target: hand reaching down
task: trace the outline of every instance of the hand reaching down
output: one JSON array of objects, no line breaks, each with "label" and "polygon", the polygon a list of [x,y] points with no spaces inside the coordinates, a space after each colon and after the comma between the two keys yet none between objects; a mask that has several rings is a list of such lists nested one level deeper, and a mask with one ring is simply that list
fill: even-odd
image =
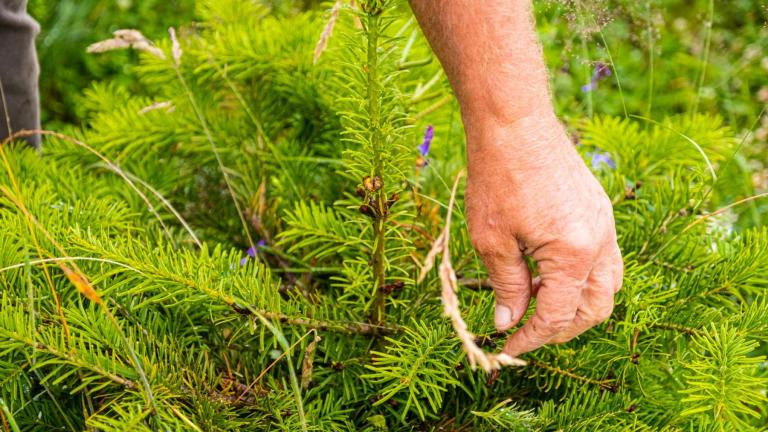
[{"label": "hand reaching down", "polygon": [[[537,299],[535,312],[522,327],[509,337],[503,352],[515,356],[533,350],[545,344],[566,342],[609,317],[612,311],[614,294],[620,289],[623,272],[622,258],[617,243],[611,203],[602,188],[581,159],[554,116],[523,118],[509,127],[468,128],[469,170],[467,193],[467,216],[472,241],[487,267],[496,297],[495,323],[498,330],[507,330],[519,322],[533,297]],[[533,282],[524,256],[530,256],[537,262],[539,277]]]},{"label": "hand reaching down", "polygon": [[[411,0],[411,5],[425,35],[444,68],[461,108],[467,139],[468,170],[467,215],[472,240],[488,268],[496,296],[496,325],[501,331],[513,327],[524,314],[533,296],[537,299],[536,310],[530,319],[509,338],[504,350],[513,357],[548,343],[567,341],[607,318],[612,310],[614,293],[620,288],[623,270],[610,201],[573,147],[555,116],[548,88],[548,76],[534,26],[531,0],[488,0],[480,2],[471,0]],[[540,279],[533,284],[524,256],[530,256],[537,262]]]}]

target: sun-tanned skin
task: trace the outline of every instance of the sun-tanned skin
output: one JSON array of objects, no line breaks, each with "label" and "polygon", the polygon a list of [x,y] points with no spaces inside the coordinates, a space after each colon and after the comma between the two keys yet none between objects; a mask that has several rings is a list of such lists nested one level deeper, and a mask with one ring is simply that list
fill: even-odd
[{"label": "sun-tanned skin", "polygon": [[[611,203],[604,191],[577,153],[555,115],[548,89],[548,77],[533,22],[531,0],[411,0],[411,6],[428,40],[443,66],[460,104],[467,137],[468,159],[468,182],[466,196],[466,209],[471,239],[488,269],[496,297],[495,325],[500,330],[507,330],[518,323],[527,309],[532,296],[537,298],[536,310],[523,326],[508,338],[503,352],[516,356],[548,344],[568,341],[609,317],[612,311],[614,294],[621,288],[623,265],[617,241]],[[540,277],[533,281],[525,260],[526,255],[536,260]]]}]

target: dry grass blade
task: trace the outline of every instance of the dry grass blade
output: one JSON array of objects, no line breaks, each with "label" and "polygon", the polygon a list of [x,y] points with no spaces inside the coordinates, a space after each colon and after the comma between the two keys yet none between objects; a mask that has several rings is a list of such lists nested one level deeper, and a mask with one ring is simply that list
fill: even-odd
[{"label": "dry grass blade", "polygon": [[301,373],[301,384],[303,389],[308,389],[311,383],[312,379],[313,366],[314,354],[318,343],[321,339],[316,333],[314,339],[307,345],[302,362]]},{"label": "dry grass blade", "polygon": [[92,285],[80,271],[74,271],[67,266],[66,264],[60,263],[59,266],[62,270],[69,281],[73,284],[80,294],[84,296],[95,303],[99,304],[103,303],[101,298]]},{"label": "dry grass blade", "polygon": [[113,34],[113,38],[94,43],[87,47],[86,53],[100,53],[113,50],[131,48],[140,51],[145,51],[161,59],[165,59],[165,54],[140,32],[133,29],[118,29]]},{"label": "dry grass blade", "polygon": [[526,362],[503,353],[486,353],[474,342],[475,336],[469,331],[465,322],[461,316],[458,297],[456,293],[458,289],[457,277],[452,266],[449,246],[450,242],[450,230],[452,210],[455,204],[455,198],[460,179],[464,176],[463,170],[457,176],[450,197],[444,229],[428,254],[418,280],[421,282],[434,265],[434,260],[438,254],[442,254],[442,261],[438,268],[439,275],[442,287],[442,298],[445,315],[450,318],[457,335],[462,342],[462,346],[467,355],[470,365],[474,369],[479,366],[488,373],[503,366],[526,366]]},{"label": "dry grass blade", "polygon": [[180,64],[182,54],[182,50],[179,42],[176,36],[175,28],[171,27],[168,30],[170,38],[172,42],[172,54],[174,62],[177,67],[181,65]]},{"label": "dry grass blade", "polygon": [[333,31],[333,29],[338,18],[339,12],[343,2],[342,0],[337,0],[332,8],[329,20],[322,32],[314,51],[313,64],[316,64],[322,54],[326,48]]}]

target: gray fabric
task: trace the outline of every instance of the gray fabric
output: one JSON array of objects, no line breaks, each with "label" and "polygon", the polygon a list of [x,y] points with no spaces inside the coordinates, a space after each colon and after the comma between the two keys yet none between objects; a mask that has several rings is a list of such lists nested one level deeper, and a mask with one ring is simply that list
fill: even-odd
[{"label": "gray fabric", "polygon": [[[27,14],[26,9],[27,0],[0,0],[0,82],[5,95],[6,107],[0,99],[0,142],[8,136],[9,127],[6,114],[10,117],[10,130],[17,131],[24,129],[39,129],[39,106],[38,83],[39,69],[35,47],[35,38],[39,30],[38,24]],[[31,144],[39,148],[40,142],[39,136],[33,136],[26,139]]]}]

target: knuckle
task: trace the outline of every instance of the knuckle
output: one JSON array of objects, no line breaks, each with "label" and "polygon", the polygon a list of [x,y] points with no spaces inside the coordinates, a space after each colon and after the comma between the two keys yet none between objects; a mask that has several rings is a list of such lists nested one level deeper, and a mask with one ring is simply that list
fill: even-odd
[{"label": "knuckle", "polygon": [[613,219],[613,204],[611,200],[608,196],[607,194],[603,193],[599,199],[599,203],[601,206],[607,213],[611,218],[612,221]]},{"label": "knuckle", "polygon": [[471,234],[471,241],[474,248],[481,256],[487,258],[492,257],[498,254],[496,243],[490,236],[485,235]]},{"label": "knuckle", "polygon": [[598,311],[595,316],[595,320],[596,320],[595,324],[598,324],[607,321],[612,315],[613,310],[613,306],[609,306],[611,307],[604,308]]},{"label": "knuckle", "polygon": [[520,282],[500,282],[498,278],[491,276],[490,281],[494,291],[497,300],[501,302],[509,302],[519,300],[522,294],[530,293],[530,286],[524,284]]},{"label": "knuckle", "polygon": [[561,240],[561,251],[577,260],[582,259],[590,259],[594,257],[597,251],[598,246],[596,240],[589,235],[587,230],[576,230],[571,232],[568,236]]},{"label": "knuckle", "polygon": [[611,317],[613,310],[613,305],[612,303],[609,305],[607,305],[596,310],[592,313],[589,321],[593,326],[601,323],[607,321]]},{"label": "knuckle", "polygon": [[567,329],[575,317],[575,313],[572,315],[568,315],[553,317],[545,317],[541,318],[539,323],[534,323],[534,328],[538,333],[553,335],[561,332]]}]

